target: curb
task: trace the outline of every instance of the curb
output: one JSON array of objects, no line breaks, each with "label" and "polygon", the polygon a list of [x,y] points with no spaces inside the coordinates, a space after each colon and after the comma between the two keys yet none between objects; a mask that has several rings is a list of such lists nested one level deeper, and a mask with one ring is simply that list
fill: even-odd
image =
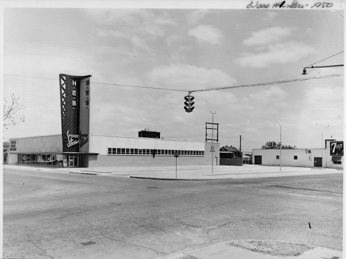
[{"label": "curb", "polygon": [[215,181],[226,180],[230,179],[234,180],[234,178],[224,178],[214,179],[216,178],[210,179],[192,179],[174,178],[160,178],[154,177],[130,176],[130,178],[135,179],[140,179],[155,180],[172,181]]},{"label": "curb", "polygon": [[88,175],[99,175],[95,173],[91,173],[85,172],[87,173],[81,172],[75,172],[71,171],[67,173],[75,174]]}]

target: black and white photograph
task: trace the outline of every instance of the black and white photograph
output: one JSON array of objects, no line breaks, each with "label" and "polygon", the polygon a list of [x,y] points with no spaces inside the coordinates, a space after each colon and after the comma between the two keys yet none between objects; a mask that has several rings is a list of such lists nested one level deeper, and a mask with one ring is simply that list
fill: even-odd
[{"label": "black and white photograph", "polygon": [[341,259],[343,252],[343,177],[344,97],[344,1],[253,1],[237,1],[237,8],[219,5],[172,5],[154,7],[150,5],[90,6],[17,6],[5,5],[2,9],[2,65],[3,126],[2,185],[3,195],[2,258],[11,259],[123,259]]}]

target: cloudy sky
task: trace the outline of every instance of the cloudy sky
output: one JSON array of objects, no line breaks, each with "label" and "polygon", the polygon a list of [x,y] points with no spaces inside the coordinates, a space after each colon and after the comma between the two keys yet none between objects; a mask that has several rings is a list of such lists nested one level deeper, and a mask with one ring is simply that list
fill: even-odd
[{"label": "cloudy sky", "polygon": [[[13,93],[19,97],[24,106],[25,122],[9,128],[4,134],[5,138],[55,134],[61,134],[58,73],[78,75],[91,74],[91,133],[99,135],[136,137],[139,129],[159,130],[164,138],[203,141],[205,133],[204,128],[206,121],[211,121],[210,111],[216,111],[215,121],[220,123],[220,140],[222,145],[239,145],[239,135],[242,134],[244,150],[261,147],[268,140],[279,140],[279,127],[281,123],[283,143],[300,147],[321,147],[321,136],[342,139],[343,127],[343,77],[338,77],[258,87],[195,93],[195,110],[191,113],[186,113],[183,108],[183,100],[188,90],[200,89],[300,78],[303,67],[344,50],[343,29],[344,20],[343,13],[335,11],[231,10],[155,9],[5,9],[4,14],[4,98]],[[186,92],[141,89],[97,84],[101,82],[186,90]],[[328,74],[341,74],[343,69],[312,69],[307,76],[316,76]],[[343,64],[342,54],[322,62],[317,65]]]}]

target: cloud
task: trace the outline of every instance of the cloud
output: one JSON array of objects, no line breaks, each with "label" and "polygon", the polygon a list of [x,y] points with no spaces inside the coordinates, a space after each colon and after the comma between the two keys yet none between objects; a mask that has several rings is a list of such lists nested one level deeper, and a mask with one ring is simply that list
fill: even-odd
[{"label": "cloud", "polygon": [[138,9],[109,9],[111,10],[105,9],[96,9],[84,9],[84,13],[96,23],[102,25],[108,25],[113,26],[116,24],[121,24],[125,26],[132,24],[136,24],[140,22],[149,22],[158,25],[158,24],[165,25],[171,25],[175,24],[175,21],[171,19],[167,13],[159,11],[154,10]]},{"label": "cloud", "polygon": [[245,45],[250,46],[258,45],[262,45],[274,42],[277,42],[285,38],[291,34],[294,30],[297,30],[295,28],[291,28],[285,27],[287,28],[281,27],[273,27],[255,32],[252,33],[251,36],[243,41]]},{"label": "cloud", "polygon": [[111,44],[114,43],[114,39],[118,40],[117,46],[121,44],[130,46],[134,49],[144,52],[154,52],[152,47],[154,41],[162,39],[167,36],[167,28],[176,25],[175,19],[174,21],[167,12],[156,10],[130,9],[109,10],[103,9],[89,9],[84,12],[94,23],[93,31],[95,36],[103,38],[105,43]]},{"label": "cloud", "polygon": [[187,20],[188,24],[193,25],[197,24],[200,21],[211,11],[207,9],[200,9],[198,10],[194,10],[188,13],[187,18]]},{"label": "cloud", "polygon": [[272,20],[279,15],[278,12],[268,12],[267,16],[263,19],[267,20]]},{"label": "cloud", "polygon": [[192,65],[186,64],[174,64],[167,66],[163,66],[154,68],[148,75],[148,79],[151,85],[170,88],[186,89],[190,90],[200,88],[205,88],[221,86],[234,84],[237,81],[224,72],[218,69],[213,68],[209,69]]},{"label": "cloud", "polygon": [[[305,101],[306,105],[315,107],[323,110],[327,110],[331,108],[337,109],[338,104],[342,105],[343,101],[343,97],[342,78],[334,78],[332,79],[320,79],[319,82],[313,81],[309,82],[308,86],[305,90]],[[328,87],[324,86],[327,81],[328,83]],[[338,113],[342,113],[341,109]]]},{"label": "cloud", "polygon": [[222,41],[224,36],[220,30],[212,26],[208,25],[201,25],[189,30],[188,35],[196,38],[199,42],[203,43],[207,43],[215,45],[219,45]]},{"label": "cloud", "polygon": [[[299,112],[294,115],[297,129],[303,131],[309,128],[310,134],[305,136],[307,140],[303,139],[303,135],[300,139],[302,142],[311,139],[311,142],[320,143],[315,141],[321,138],[321,133],[323,133],[325,138],[332,136],[339,139],[343,137],[343,82],[342,78],[336,78],[328,79],[323,79],[310,81],[306,82],[306,86],[302,95],[303,103]],[[319,144],[313,144],[316,146]]]},{"label": "cloud", "polygon": [[287,96],[287,93],[283,90],[280,88],[276,86],[272,86],[270,87],[265,89],[261,89],[249,94],[250,99],[253,101],[253,100],[262,102],[267,103],[275,102],[275,103],[283,101]]},{"label": "cloud", "polygon": [[249,67],[262,68],[272,64],[285,64],[299,61],[300,59],[309,55],[315,52],[314,48],[306,44],[294,41],[291,41],[286,43],[279,43],[268,46],[267,50],[262,52],[254,53],[247,53],[243,54],[240,58],[236,59],[235,62],[242,66]]}]

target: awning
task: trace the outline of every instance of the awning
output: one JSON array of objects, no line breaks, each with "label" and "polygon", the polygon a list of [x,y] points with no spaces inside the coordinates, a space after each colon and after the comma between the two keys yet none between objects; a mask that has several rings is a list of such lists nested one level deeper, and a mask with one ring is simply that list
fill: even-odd
[{"label": "awning", "polygon": [[22,152],[16,151],[18,152],[10,152],[10,154],[15,154],[32,155],[54,155],[58,154],[69,155],[99,155],[99,153],[80,152]]},{"label": "awning", "polygon": [[60,154],[69,155],[99,155],[99,153],[95,153],[83,152],[63,152]]}]

